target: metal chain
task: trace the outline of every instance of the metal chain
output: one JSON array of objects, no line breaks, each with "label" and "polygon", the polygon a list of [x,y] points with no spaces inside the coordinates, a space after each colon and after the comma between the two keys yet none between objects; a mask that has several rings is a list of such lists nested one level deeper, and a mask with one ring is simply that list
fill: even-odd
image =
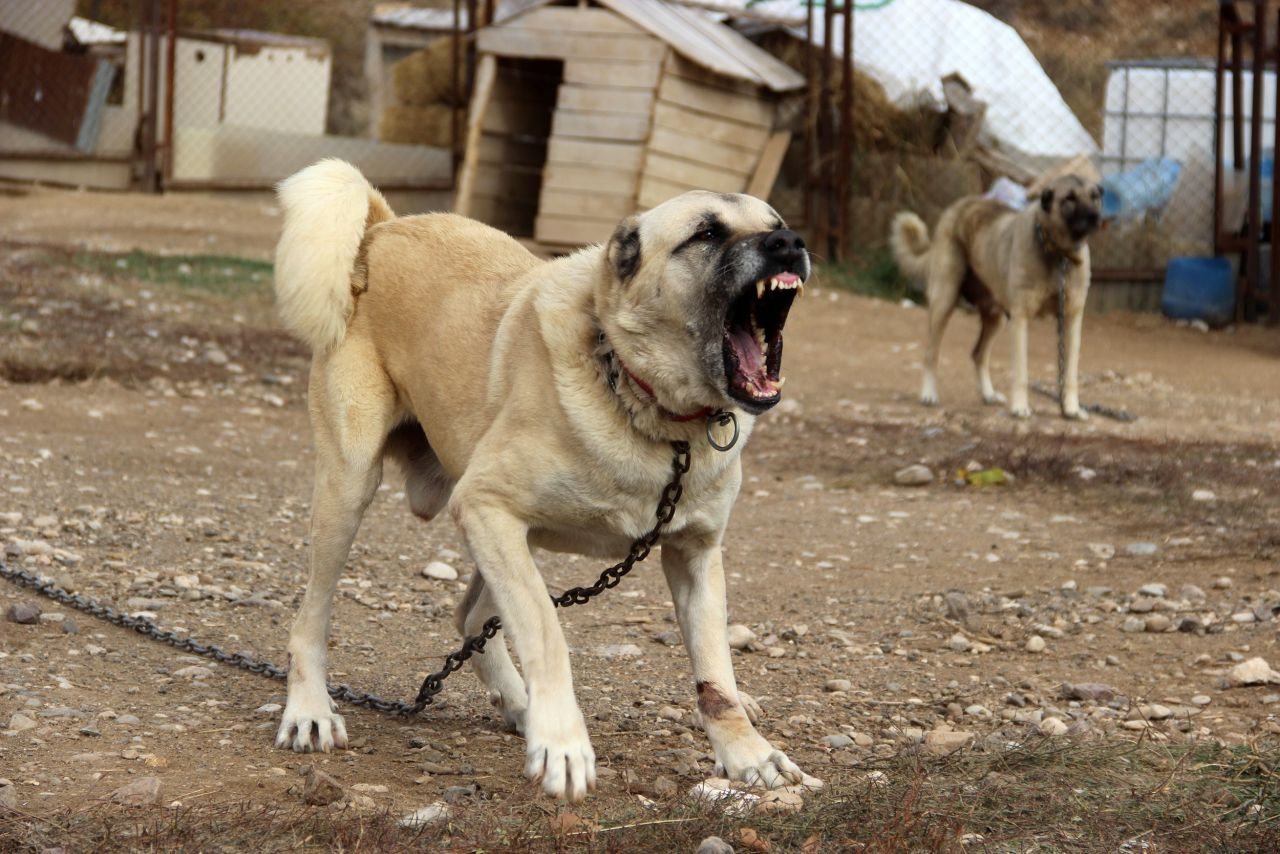
[{"label": "metal chain", "polygon": [[[267,661],[239,652],[231,653],[216,645],[207,645],[173,631],[165,631],[149,618],[125,614],[79,594],[73,594],[29,571],[9,567],[0,560],[0,577],[33,590],[48,598],[113,624],[124,627],[171,646],[277,680],[287,680],[287,671]],[[684,441],[673,441],[672,480],[665,486],[657,507],[655,526],[632,544],[628,556],[621,562],[604,570],[595,584],[585,588],[577,587],[551,597],[555,607],[566,607],[587,602],[604,591],[617,585],[636,563],[645,560],[666,524],[670,523],[683,492],[682,477],[690,468],[690,445]],[[384,699],[371,693],[357,691],[346,684],[326,685],[330,698],[384,712],[407,716],[421,712],[443,688],[443,680],[461,668],[465,661],[477,653],[483,654],[485,646],[501,628],[500,618],[494,615],[485,622],[479,635],[465,637],[460,649],[447,655],[441,670],[426,676],[412,704]]]}]

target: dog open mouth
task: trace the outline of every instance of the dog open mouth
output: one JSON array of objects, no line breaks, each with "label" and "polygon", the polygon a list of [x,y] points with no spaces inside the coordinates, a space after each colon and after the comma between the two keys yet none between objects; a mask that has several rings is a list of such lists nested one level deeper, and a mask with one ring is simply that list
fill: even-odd
[{"label": "dog open mouth", "polygon": [[782,351],[782,332],[788,313],[795,298],[803,293],[804,281],[795,273],[778,273],[747,288],[730,305],[726,317],[723,341],[723,351],[729,396],[754,411],[762,411],[779,402],[784,379],[780,374]]}]

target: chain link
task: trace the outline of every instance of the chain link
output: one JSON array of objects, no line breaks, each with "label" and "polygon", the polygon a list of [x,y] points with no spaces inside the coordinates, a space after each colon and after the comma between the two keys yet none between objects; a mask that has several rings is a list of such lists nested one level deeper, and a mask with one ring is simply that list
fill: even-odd
[{"label": "chain link", "polygon": [[[29,571],[10,567],[0,561],[0,577],[33,590],[48,598],[105,621],[127,628],[170,646],[278,680],[287,680],[287,671],[267,661],[239,652],[232,653],[216,645],[206,645],[172,631],[165,631],[149,618],[126,614],[81,595],[71,593]],[[666,524],[671,521],[683,493],[682,478],[689,470],[691,460],[690,447],[686,441],[673,441],[672,479],[664,488],[655,513],[656,522],[652,529],[633,542],[625,559],[603,571],[596,583],[588,587],[574,587],[551,599],[554,605],[561,608],[586,603],[607,589],[617,586],[636,564],[646,559]],[[495,637],[501,626],[500,618],[494,615],[486,621],[477,635],[464,637],[462,647],[446,656],[442,668],[426,677],[412,703],[384,699],[372,693],[358,691],[345,684],[327,685],[330,698],[383,712],[407,716],[420,713],[443,688],[443,681],[475,654],[483,654],[487,642]]]}]

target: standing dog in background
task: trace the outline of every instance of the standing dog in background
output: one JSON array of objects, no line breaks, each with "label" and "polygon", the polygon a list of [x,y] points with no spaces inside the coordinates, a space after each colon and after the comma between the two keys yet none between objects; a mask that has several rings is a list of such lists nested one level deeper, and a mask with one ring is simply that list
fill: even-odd
[{"label": "standing dog in background", "polygon": [[921,399],[927,406],[938,403],[936,371],[940,344],[948,319],[962,295],[978,309],[982,328],[972,354],[982,400],[989,405],[1003,405],[1007,400],[992,385],[989,366],[992,341],[1007,317],[1013,326],[1013,380],[1009,403],[1011,414],[1022,419],[1031,415],[1028,399],[1027,333],[1029,319],[1057,307],[1059,276],[1063,277],[1065,297],[1065,360],[1061,407],[1064,418],[1086,419],[1078,398],[1078,370],[1083,312],[1091,278],[1088,238],[1100,225],[1102,189],[1073,174],[1054,180],[1031,205],[1019,212],[997,201],[975,196],[962,198],[944,210],[931,243],[926,225],[915,213],[900,212],[892,223],[891,246],[899,267],[909,276],[925,279],[928,308],[928,326]]}]

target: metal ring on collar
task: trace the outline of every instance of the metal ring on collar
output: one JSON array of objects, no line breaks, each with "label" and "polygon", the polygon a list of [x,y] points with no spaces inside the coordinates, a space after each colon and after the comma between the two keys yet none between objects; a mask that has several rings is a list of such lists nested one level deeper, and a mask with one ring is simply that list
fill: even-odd
[{"label": "metal ring on collar", "polygon": [[[706,428],[706,434],[709,444],[718,451],[726,452],[736,445],[740,435],[740,430],[735,416],[731,411],[719,410],[707,417]],[[732,424],[733,432],[731,437],[726,444],[720,444],[716,439],[713,433],[713,426],[725,426]]]}]

